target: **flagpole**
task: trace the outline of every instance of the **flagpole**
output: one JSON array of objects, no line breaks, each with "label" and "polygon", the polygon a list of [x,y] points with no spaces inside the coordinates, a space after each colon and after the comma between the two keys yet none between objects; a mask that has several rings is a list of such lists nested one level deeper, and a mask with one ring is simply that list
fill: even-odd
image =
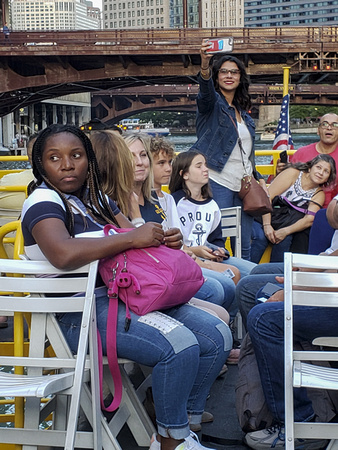
[{"label": "flagpole", "polygon": [[278,150],[280,151],[285,150],[289,150],[294,148],[290,131],[289,120],[289,102],[290,98],[289,93],[289,83],[290,67],[286,65],[283,69],[283,98],[281,107],[280,116],[277,126],[275,137],[273,144],[273,150]]},{"label": "flagpole", "polygon": [[289,93],[289,80],[290,70],[290,66],[286,66],[284,67],[283,68],[283,97]]}]

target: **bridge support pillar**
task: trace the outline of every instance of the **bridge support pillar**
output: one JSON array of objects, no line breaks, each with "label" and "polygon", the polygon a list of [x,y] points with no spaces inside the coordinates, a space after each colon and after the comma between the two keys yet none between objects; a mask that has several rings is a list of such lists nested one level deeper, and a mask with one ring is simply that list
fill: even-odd
[{"label": "bridge support pillar", "polygon": [[46,110],[46,106],[43,102],[42,104],[42,129],[46,128],[47,126],[47,119]]},{"label": "bridge support pillar", "polygon": [[53,104],[52,107],[52,111],[53,123],[56,124],[57,122],[57,105]]},{"label": "bridge support pillar", "polygon": [[14,130],[13,126],[14,120],[13,113],[7,115],[2,118],[3,145],[8,148],[10,147],[12,143],[12,139],[14,135]]},{"label": "bridge support pillar", "polygon": [[259,129],[263,129],[265,125],[266,125],[279,119],[281,106],[279,105],[260,105],[259,108],[259,117],[257,125],[258,130]]},{"label": "bridge support pillar", "polygon": [[62,105],[62,123],[63,125],[67,124],[67,115],[66,106],[64,105]]},{"label": "bridge support pillar", "polygon": [[34,111],[34,105],[29,105],[29,113],[28,117],[29,125],[29,134],[32,134],[37,131],[35,129],[35,125],[34,116],[35,118]]}]

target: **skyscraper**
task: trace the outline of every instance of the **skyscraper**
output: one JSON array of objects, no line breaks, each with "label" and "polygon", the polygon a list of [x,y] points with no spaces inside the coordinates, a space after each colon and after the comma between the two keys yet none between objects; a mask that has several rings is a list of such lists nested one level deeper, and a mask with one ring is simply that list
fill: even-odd
[{"label": "skyscraper", "polygon": [[29,31],[36,30],[69,30],[96,29],[100,28],[100,19],[92,16],[92,10],[89,16],[86,1],[74,0],[61,1],[55,0],[12,0],[12,26],[13,30],[25,30]]},{"label": "skyscraper", "polygon": [[[183,0],[103,0],[103,28],[107,29],[114,28],[181,28],[184,26],[183,19]],[[186,0],[187,12],[187,27],[206,27],[210,28],[215,27],[239,27],[243,26],[243,0]]]},{"label": "skyscraper", "polygon": [[317,26],[328,25],[335,26],[338,22],[338,0],[321,1],[295,0],[247,0],[244,4],[244,27],[271,27],[294,26]]}]

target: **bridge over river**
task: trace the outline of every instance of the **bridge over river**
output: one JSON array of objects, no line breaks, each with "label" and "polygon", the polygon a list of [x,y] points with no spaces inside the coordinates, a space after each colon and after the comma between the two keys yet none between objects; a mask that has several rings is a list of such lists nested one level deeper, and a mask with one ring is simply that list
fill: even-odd
[{"label": "bridge over river", "polygon": [[334,86],[338,79],[338,26],[332,27],[239,28],[215,29],[148,29],[89,31],[30,32],[12,32],[9,40],[2,39],[0,43],[0,116],[6,115],[18,108],[57,96],[84,91],[96,92],[104,90],[153,85],[195,85],[200,62],[199,50],[202,37],[234,36],[234,54],[244,61],[253,84],[271,84],[282,83],[284,66],[290,66],[290,82],[294,84],[325,84]]},{"label": "bridge over river", "polygon": [[[132,87],[110,89],[106,91],[100,91],[92,93],[92,117],[98,118],[108,123],[114,123],[133,114],[139,113],[149,109],[155,110],[180,111],[196,111],[196,99],[199,88],[197,84],[189,84],[187,85],[147,85]],[[317,84],[308,85],[304,84],[299,85],[295,84],[289,85],[290,99],[292,104],[338,105],[338,86]],[[265,105],[281,105],[283,93],[283,85],[252,84],[249,89],[251,96],[253,108]]]}]

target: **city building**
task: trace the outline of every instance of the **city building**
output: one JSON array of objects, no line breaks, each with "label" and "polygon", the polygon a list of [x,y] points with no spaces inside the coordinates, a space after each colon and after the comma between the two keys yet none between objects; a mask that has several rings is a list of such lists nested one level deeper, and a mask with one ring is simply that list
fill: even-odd
[{"label": "city building", "polygon": [[244,27],[244,0],[201,0],[201,27],[206,28],[239,27]]},{"label": "city building", "polygon": [[[129,28],[180,28],[184,27],[184,2],[181,0],[103,0],[103,6],[102,17],[104,29]],[[218,27],[242,27],[244,23],[244,9],[243,0],[186,0],[187,20],[186,26],[190,28],[203,27],[209,28]]]},{"label": "city building", "polygon": [[90,92],[86,93],[72,94],[42,101],[16,110],[15,112],[0,118],[0,147],[16,148],[16,146],[24,146],[26,139],[32,134],[54,123],[69,124],[80,126],[89,121],[91,116],[91,99]]},{"label": "city building", "polygon": [[[44,101],[19,109],[12,113],[0,118],[0,146],[15,148],[17,141],[23,145],[27,137],[53,123],[73,124],[79,126],[89,121],[91,112],[90,93],[84,93],[64,96]],[[59,1],[55,0],[12,0],[8,13],[11,18],[11,27],[13,31],[66,30],[97,29],[101,28],[100,8],[93,7],[92,1],[76,0]]]},{"label": "city building", "polygon": [[338,22],[338,0],[319,1],[299,0],[249,0],[244,2],[244,27],[271,27],[294,26],[320,26],[327,25],[336,26]]},{"label": "city building", "polygon": [[166,28],[170,27],[169,3],[173,0],[103,0],[103,9],[102,13],[103,27],[105,29],[128,28]]},{"label": "city building", "polygon": [[[28,31],[49,30],[69,30],[96,29],[100,29],[100,14],[97,12],[98,8],[93,8],[91,2],[86,2],[82,0],[69,0],[65,1],[51,0],[12,0],[11,7],[11,13],[12,31],[18,31],[23,30]],[[91,7],[86,4],[90,3]]]}]

